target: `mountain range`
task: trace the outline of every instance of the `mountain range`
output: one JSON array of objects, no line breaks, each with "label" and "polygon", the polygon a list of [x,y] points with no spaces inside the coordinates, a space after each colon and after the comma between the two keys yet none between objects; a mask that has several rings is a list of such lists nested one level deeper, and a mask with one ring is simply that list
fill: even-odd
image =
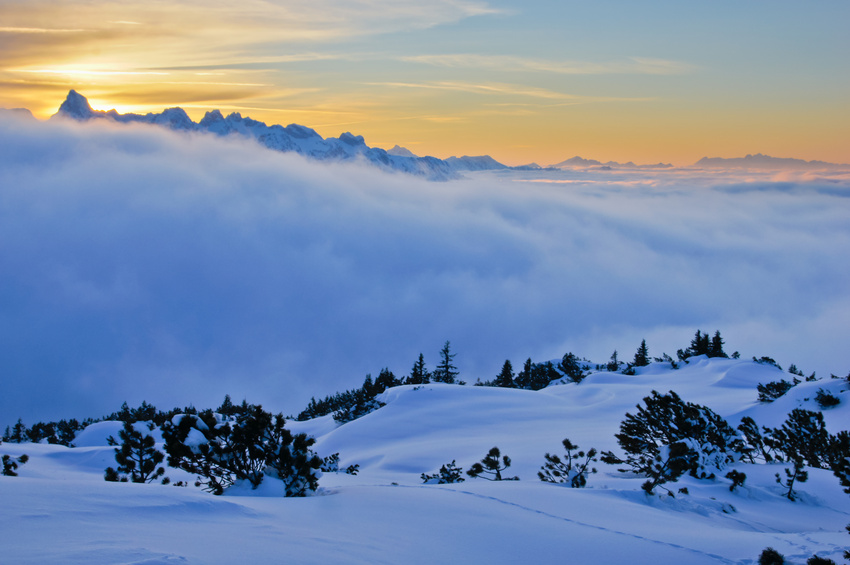
[{"label": "mountain range", "polygon": [[[94,110],[83,95],[71,90],[53,118],[69,118],[79,121],[95,119],[108,119],[121,123],[145,123],[163,126],[173,130],[207,132],[223,136],[233,134],[251,138],[270,149],[285,152],[295,152],[315,160],[332,161],[362,160],[384,170],[405,173],[436,181],[460,178],[462,172],[492,170],[544,170],[536,163],[515,167],[500,163],[488,155],[452,157],[444,159],[428,156],[421,157],[398,145],[389,150],[368,146],[362,136],[346,132],[337,137],[324,138],[311,128],[296,124],[286,126],[266,124],[235,112],[225,116],[218,110],[208,111],[199,122],[195,123],[181,107],[170,108],[158,113],[136,114],[132,113],[120,114],[116,110],[102,111]],[[849,169],[850,165],[842,165],[820,161],[770,157],[761,153],[740,158],[701,158],[692,168],[720,168],[774,170],[803,169]],[[554,170],[591,168],[603,170],[620,169],[671,169],[674,165],[667,163],[637,165],[633,162],[620,163],[613,161],[603,162],[576,156],[545,168]]]}]

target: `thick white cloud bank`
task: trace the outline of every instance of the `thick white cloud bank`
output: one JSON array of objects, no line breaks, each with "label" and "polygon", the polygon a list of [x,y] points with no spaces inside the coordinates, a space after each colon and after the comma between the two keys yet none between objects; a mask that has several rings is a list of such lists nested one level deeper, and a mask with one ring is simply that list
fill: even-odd
[{"label": "thick white cloud bank", "polygon": [[616,349],[628,360],[644,337],[653,356],[687,346],[694,330],[721,331],[729,348],[747,357],[767,355],[821,376],[850,370],[845,334],[850,314],[850,176],[751,174],[693,171],[606,171],[479,174],[459,182],[431,183],[355,165],[328,165],[269,151],[239,140],[179,134],[152,127],[39,122],[0,113],[0,423],[98,415],[146,400],[162,408],[188,404],[215,406],[226,393],[288,413],[299,412],[310,398],[357,386],[386,366],[402,377],[421,351],[432,369],[444,340],[451,340],[462,379],[493,379],[504,360],[553,359],[571,351],[602,362]]}]

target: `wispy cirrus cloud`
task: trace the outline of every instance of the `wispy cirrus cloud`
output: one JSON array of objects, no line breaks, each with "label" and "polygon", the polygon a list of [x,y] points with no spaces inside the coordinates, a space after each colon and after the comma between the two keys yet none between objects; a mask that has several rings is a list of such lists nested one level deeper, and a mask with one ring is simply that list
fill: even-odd
[{"label": "wispy cirrus cloud", "polygon": [[487,55],[466,53],[464,54],[450,54],[420,55],[400,57],[403,61],[419,63],[435,66],[457,68],[475,68],[515,72],[520,71],[583,75],[624,74],[652,74],[663,75],[684,73],[694,69],[692,65],[683,62],[661,59],[638,57],[632,57],[623,61],[605,62],[575,61],[562,61],[531,58],[508,55]]},{"label": "wispy cirrus cloud", "polygon": [[432,81],[430,82],[396,82],[368,83],[373,86],[382,86],[417,89],[451,91],[487,95],[495,95],[541,99],[551,101],[550,106],[567,105],[597,102],[630,101],[634,102],[653,100],[649,98],[629,97],[608,97],[575,95],[537,87],[504,83],[479,83],[455,81]]}]

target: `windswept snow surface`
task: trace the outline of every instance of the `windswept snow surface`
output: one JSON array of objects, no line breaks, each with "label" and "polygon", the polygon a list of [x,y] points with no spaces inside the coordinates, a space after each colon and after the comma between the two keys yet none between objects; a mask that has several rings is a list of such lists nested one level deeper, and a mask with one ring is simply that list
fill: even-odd
[{"label": "windswept snow surface", "polygon": [[[697,357],[678,371],[657,362],[631,376],[604,372],[592,374],[580,384],[553,385],[538,392],[440,384],[396,387],[382,394],[387,406],[340,427],[329,416],[305,422],[288,422],[290,429],[315,435],[320,456],[340,452],[342,465],[360,464],[359,475],[325,473],[318,495],[297,500],[268,496],[274,486],[265,484],[257,491],[234,489],[219,498],[192,487],[104,483],[101,470],[113,461],[104,437],[118,430],[113,423],[94,424],[79,436],[88,447],[68,448],[46,445],[2,444],[0,452],[32,456],[17,477],[1,477],[0,551],[4,563],[130,564],[332,563],[665,563],[712,564],[755,563],[761,550],[770,545],[799,565],[814,554],[840,561],[849,540],[844,527],[850,520],[850,499],[829,471],[810,469],[810,481],[798,485],[799,499],[793,503],[782,496],[773,476],[783,465],[736,465],[747,474],[746,485],[730,493],[728,480],[681,479],[671,490],[687,487],[689,494],[647,496],[639,488],[643,478],[627,476],[602,463],[583,490],[540,482],[536,477],[545,452],[560,453],[564,436],[583,448],[619,449],[613,436],[625,414],[653,390],[675,390],[683,400],[704,404],[736,425],[743,414],[764,425],[778,425],[793,407],[817,409],[812,399],[820,387],[841,398],[840,406],[824,411],[831,432],[847,429],[850,418],[850,393],[846,381],[833,379],[801,383],[773,404],[757,403],[756,384],[790,377],[773,367],[748,361]],[[420,477],[453,460],[466,469],[495,445],[513,459],[507,475],[519,475],[520,482],[494,482],[472,479],[453,485],[423,485]],[[186,478],[169,469],[171,478]]]}]

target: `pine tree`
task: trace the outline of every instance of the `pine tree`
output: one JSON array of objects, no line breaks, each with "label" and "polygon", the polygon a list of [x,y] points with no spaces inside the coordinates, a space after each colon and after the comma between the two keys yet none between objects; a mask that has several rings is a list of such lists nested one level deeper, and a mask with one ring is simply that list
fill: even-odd
[{"label": "pine tree", "polygon": [[[164,454],[155,448],[155,439],[151,434],[140,431],[137,426],[146,427],[148,432],[153,431],[154,427],[153,422],[134,424],[128,421],[124,421],[123,429],[118,434],[121,441],[120,446],[114,449],[117,468],[108,467],[105,472],[105,480],[110,481],[120,481],[125,482],[129,480],[135,483],[150,483],[164,475],[165,471],[164,467],[156,467],[164,460]],[[119,444],[111,435],[108,439],[111,446]]]},{"label": "pine tree", "polygon": [[430,382],[430,375],[426,367],[423,354],[420,352],[418,359],[414,364],[409,375],[404,384],[420,385],[418,384],[426,384]]},{"label": "pine tree", "polygon": [[804,460],[798,456],[792,459],[793,466],[793,470],[784,469],[785,476],[785,480],[782,479],[779,473],[774,474],[776,482],[782,486],[787,488],[785,495],[789,500],[794,501],[796,493],[793,489],[796,482],[802,483],[807,481],[808,477],[808,473],[805,469]]},{"label": "pine tree", "polygon": [[667,481],[675,480],[687,471],[696,478],[713,478],[716,472],[735,460],[738,453],[737,435],[727,422],[707,407],[682,401],[675,392],[671,391],[664,395],[652,390],[651,396],[643,398],[645,407],[637,405],[638,412],[634,415],[628,413],[620,425],[620,432],[614,436],[627,455],[623,460],[609,451],[602,452],[602,461],[611,464],[624,464],[629,467],[620,472],[633,472],[647,476],[650,480],[643,486],[648,492]]},{"label": "pine tree", "polygon": [[718,329],[715,333],[708,348],[708,357],[716,358],[717,357],[724,358],[728,358],[728,355],[724,352],[723,348],[724,342]]},{"label": "pine tree", "polygon": [[226,394],[222,403],[220,407],[215,411],[225,416],[230,416],[234,415],[239,409],[235,407],[229,394]]},{"label": "pine tree", "polygon": [[440,353],[440,361],[432,375],[434,381],[450,384],[454,384],[459,373],[456,366],[452,363],[456,354],[451,353],[450,346],[450,342],[446,341]]},{"label": "pine tree", "polygon": [[637,367],[641,367],[646,366],[650,363],[648,350],[645,339],[644,339],[635,354],[633,365]]},{"label": "pine tree", "polygon": [[502,369],[493,382],[493,386],[507,388],[514,388],[515,385],[514,380],[515,375],[510,360],[506,360],[503,365]]},{"label": "pine tree", "polygon": [[442,466],[438,473],[430,474],[421,473],[421,477],[424,483],[429,484],[448,484],[464,482],[465,480],[462,476],[463,469],[457,466],[455,460],[450,463]]},{"label": "pine tree", "polygon": [[759,556],[758,563],[760,565],[785,565],[785,561],[784,556],[772,547],[766,547]]},{"label": "pine tree", "polygon": [[546,462],[537,474],[541,481],[555,483],[570,483],[571,488],[580,488],[586,485],[588,475],[598,471],[590,467],[591,463],[596,461],[597,450],[592,448],[587,452],[582,451],[566,437],[562,442],[566,453],[563,460],[558,456],[546,453],[544,457]]},{"label": "pine tree", "polygon": [[491,481],[514,480],[519,480],[518,477],[503,478],[501,472],[510,467],[511,461],[507,455],[502,456],[498,447],[493,447],[481,461],[473,464],[471,468],[467,471],[467,475],[474,478],[483,478]]},{"label": "pine tree", "polygon": [[534,365],[530,357],[525,362],[521,371],[515,376],[514,384],[516,388],[525,389],[530,389],[532,384],[533,378],[532,374]]},{"label": "pine tree", "polygon": [[570,352],[566,353],[557,367],[573,382],[577,383],[581,382],[585,376],[581,365],[577,356]]},{"label": "pine tree", "polygon": [[248,481],[255,489],[267,475],[275,474],[285,484],[285,496],[303,496],[316,490],[321,472],[322,459],[310,450],[315,440],[303,434],[292,435],[284,426],[285,420],[281,413],[273,416],[258,406],[245,404],[244,409],[238,416],[226,418],[209,410],[196,414],[181,414],[164,425],[163,432],[169,464],[199,476],[198,485],[215,494],[221,494],[238,480]]},{"label": "pine tree", "polygon": [[379,394],[390,388],[400,385],[401,381],[387,368],[383,368],[380,373],[374,384],[374,393]]},{"label": "pine tree", "polygon": [[614,372],[619,370],[620,363],[618,360],[618,354],[617,350],[614,350],[609,361],[606,365],[606,369],[610,372]]}]

